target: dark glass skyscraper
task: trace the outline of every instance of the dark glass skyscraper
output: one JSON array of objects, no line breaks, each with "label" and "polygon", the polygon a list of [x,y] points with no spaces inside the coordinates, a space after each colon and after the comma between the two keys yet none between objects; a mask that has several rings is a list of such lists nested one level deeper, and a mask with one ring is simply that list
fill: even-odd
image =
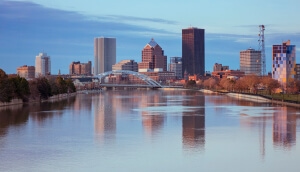
[{"label": "dark glass skyscraper", "polygon": [[185,71],[190,75],[198,74],[199,75],[204,75],[205,71],[205,31],[204,29],[194,28],[189,28],[187,29],[182,29],[182,74],[184,75]]}]

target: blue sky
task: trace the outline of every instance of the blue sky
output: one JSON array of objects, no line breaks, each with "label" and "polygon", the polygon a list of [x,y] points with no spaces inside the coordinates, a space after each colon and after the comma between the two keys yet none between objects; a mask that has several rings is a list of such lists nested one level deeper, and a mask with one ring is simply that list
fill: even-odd
[{"label": "blue sky", "polygon": [[239,52],[250,47],[257,49],[259,29],[258,25],[262,24],[266,26],[265,36],[266,42],[266,57],[267,71],[271,71],[271,45],[279,44],[283,41],[290,39],[292,44],[299,46],[300,42],[300,22],[297,22],[300,15],[300,0],[281,1],[277,0],[255,0],[249,1],[227,0],[194,0],[176,1],[166,0],[162,1],[154,0],[148,1],[132,0],[128,1],[112,0],[91,0],[87,1],[71,0],[53,0],[49,1],[43,0],[14,1],[0,0],[0,67],[8,73],[16,73],[16,67],[24,65],[35,65],[35,56],[44,51],[50,55],[52,63],[52,73],[57,75],[59,68],[62,73],[68,73],[68,66],[73,61],[87,62],[89,60],[93,62],[93,38],[102,36],[117,38],[117,62],[124,59],[133,59],[137,62],[141,62],[141,50],[153,37],[163,49],[168,58],[174,56],[181,56],[181,29],[192,26],[205,29],[206,57],[206,71],[212,71],[213,63],[221,63],[225,65],[229,65],[231,69],[239,69]]}]

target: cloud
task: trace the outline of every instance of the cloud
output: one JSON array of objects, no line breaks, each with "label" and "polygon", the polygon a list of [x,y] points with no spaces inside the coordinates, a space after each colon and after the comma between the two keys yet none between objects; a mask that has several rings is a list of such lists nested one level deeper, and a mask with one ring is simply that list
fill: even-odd
[{"label": "cloud", "polygon": [[[62,73],[67,73],[69,64],[74,60],[85,62],[89,60],[93,60],[93,39],[100,36],[113,37],[117,37],[117,61],[124,59],[133,59],[139,63],[141,60],[141,50],[153,37],[162,48],[168,57],[177,56],[181,56],[181,29],[173,31],[166,29],[165,25],[170,25],[174,28],[178,27],[179,23],[175,21],[171,21],[157,18],[149,18],[114,15],[90,16],[76,12],[53,9],[29,2],[3,1],[0,0],[0,60],[6,63],[0,63],[0,67],[9,73],[15,73],[17,67],[25,64],[34,65],[35,56],[41,51],[47,52],[51,57],[53,74],[61,69]],[[239,66],[239,52],[250,47],[258,47],[258,37],[255,30],[253,35],[230,34],[218,33],[210,33],[207,31],[205,36],[206,60],[207,70],[211,70],[213,64],[217,62],[225,64],[230,64],[232,68],[237,69]],[[300,34],[279,33],[266,33],[266,53],[270,53],[270,45],[280,43],[284,40],[290,39],[294,45],[300,44]],[[151,23],[151,28],[143,23]],[[249,27],[254,27],[254,25],[250,25]],[[248,28],[248,26],[239,26]]]},{"label": "cloud", "polygon": [[128,22],[149,22],[158,23],[174,25],[180,24],[178,22],[170,20],[167,20],[159,18],[149,18],[137,17],[131,16],[113,15],[106,15],[104,16],[93,16],[95,17],[90,16],[89,18],[91,19],[103,21],[102,20],[114,21],[121,22],[119,21]]}]

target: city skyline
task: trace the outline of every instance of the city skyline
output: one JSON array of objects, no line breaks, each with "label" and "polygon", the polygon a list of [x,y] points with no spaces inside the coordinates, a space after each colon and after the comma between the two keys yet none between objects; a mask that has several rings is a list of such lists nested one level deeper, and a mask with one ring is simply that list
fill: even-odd
[{"label": "city skyline", "polygon": [[[191,26],[205,29],[205,53],[205,67],[206,71],[212,71],[214,63],[229,64],[231,69],[239,69],[239,51],[250,48],[258,49],[258,39],[259,25],[264,24],[266,28],[265,32],[267,72],[271,72],[272,56],[272,45],[290,39],[296,46],[300,44],[300,36],[297,31],[299,27],[296,21],[298,10],[293,10],[300,2],[292,1],[293,6],[283,7],[291,3],[279,3],[268,1],[258,3],[252,2],[241,2],[237,3],[232,1],[224,2],[219,1],[215,3],[191,1],[168,4],[170,2],[160,2],[159,8],[173,8],[170,13],[162,15],[163,10],[153,13],[143,12],[141,7],[151,2],[140,2],[132,1],[114,8],[106,8],[97,13],[96,4],[111,7],[115,2],[104,2],[93,1],[80,5],[79,2],[59,1],[44,2],[39,0],[21,1],[14,1],[0,0],[0,21],[4,27],[0,27],[1,45],[0,58],[6,63],[0,63],[0,67],[8,73],[15,73],[17,67],[25,65],[34,66],[34,58],[37,53],[44,51],[51,54],[52,66],[52,74],[57,74],[60,69],[62,73],[68,73],[68,65],[73,61],[93,61],[93,38],[98,36],[115,37],[118,41],[116,62],[126,59],[132,59],[140,63],[141,59],[140,51],[149,39],[154,38],[164,50],[167,57],[181,56],[181,29]],[[263,16],[258,17],[259,14],[248,15],[249,9],[258,8],[254,11],[260,10],[264,6],[268,6]],[[270,9],[277,7],[284,10],[280,13],[289,14],[289,20],[283,20],[285,15],[273,13]],[[187,13],[178,15],[174,12],[181,7],[186,10],[190,7]],[[237,7],[235,12],[229,9],[233,5]],[[196,7],[201,5],[204,9],[199,11]],[[261,4],[260,7],[254,4]],[[119,10],[121,6],[124,10]]]}]

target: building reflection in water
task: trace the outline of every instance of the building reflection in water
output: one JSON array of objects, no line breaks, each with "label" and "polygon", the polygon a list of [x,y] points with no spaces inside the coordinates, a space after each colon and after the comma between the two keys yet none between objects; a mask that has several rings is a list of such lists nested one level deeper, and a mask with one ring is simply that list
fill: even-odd
[{"label": "building reflection in water", "polygon": [[160,114],[154,115],[156,114],[149,114],[146,112],[142,112],[143,118],[142,117],[142,122],[144,129],[145,130],[147,135],[153,136],[156,135],[163,125],[164,121],[164,116]]},{"label": "building reflection in water", "polygon": [[295,145],[296,141],[296,129],[297,123],[296,109],[287,107],[280,107],[280,110],[274,112],[273,119],[273,143],[275,147],[279,147],[288,148],[288,149]]},{"label": "building reflection in water", "polygon": [[95,96],[91,96],[93,97],[92,99],[91,97],[86,95],[87,94],[77,94],[76,99],[73,106],[74,110],[74,116],[75,114],[77,115],[81,115],[79,114],[83,111],[85,111],[86,114],[91,114],[92,105],[92,101],[93,99]]},{"label": "building reflection in water", "polygon": [[[267,129],[272,127],[272,136],[273,145],[278,149],[282,149],[287,150],[291,148],[296,144],[297,120],[296,109],[295,108],[283,106],[284,107],[270,107],[262,109],[263,111],[254,111],[261,108],[262,107],[255,108],[257,107],[251,107],[247,108],[241,110],[240,115],[242,116],[241,120],[241,124],[258,130],[259,141],[260,151],[262,158],[264,158],[266,154],[266,147],[269,146],[265,144],[270,135],[266,132],[271,131]],[[254,108],[253,111],[249,110],[250,108]],[[272,126],[269,125],[272,123]]]},{"label": "building reflection in water", "polygon": [[116,137],[116,108],[113,101],[113,92],[109,91],[105,91],[97,95],[98,96],[97,98],[93,98],[94,122],[95,131],[97,140],[100,142],[114,142]]},{"label": "building reflection in water", "polygon": [[204,150],[205,146],[205,97],[201,93],[189,92],[185,92],[187,97],[188,96],[192,96],[185,101],[183,101],[183,107],[187,106],[200,107],[195,109],[195,111],[191,112],[183,112],[182,117],[182,138],[184,149],[193,149],[193,148],[197,149]]},{"label": "building reflection in water", "polygon": [[[144,130],[148,136],[155,136],[163,126],[166,115],[164,112],[158,112],[161,110],[155,110],[153,111],[142,111],[142,122]],[[140,106],[139,108],[143,109],[149,107],[155,109],[155,107],[159,108],[160,106],[164,106],[166,102],[166,101],[161,94],[142,94]]]}]

